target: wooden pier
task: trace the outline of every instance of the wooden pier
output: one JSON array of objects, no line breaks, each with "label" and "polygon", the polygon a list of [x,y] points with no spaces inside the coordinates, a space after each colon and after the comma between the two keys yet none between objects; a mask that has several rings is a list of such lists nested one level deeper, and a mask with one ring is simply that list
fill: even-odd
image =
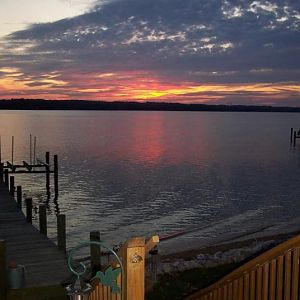
[{"label": "wooden pier", "polygon": [[[14,198],[15,193],[14,180],[13,176],[10,177],[9,183],[2,180],[3,176],[0,176],[0,283],[0,299],[16,299],[21,300],[26,299],[52,299],[51,297],[45,298],[45,295],[49,295],[54,292],[57,299],[64,299],[65,295],[61,283],[70,276],[67,266],[65,247],[65,229],[60,227],[58,231],[60,235],[58,243],[60,249],[50,240],[46,236],[47,230],[46,211],[42,204],[39,208],[39,230],[32,225],[32,201],[30,198],[26,199],[26,217],[21,210],[22,195],[18,186],[17,201]],[[25,266],[25,285],[23,289],[15,290],[7,290],[8,284],[5,280],[5,271],[10,261],[14,261],[19,265]],[[58,224],[65,224],[65,215],[58,216]],[[36,292],[40,296],[35,296]]]}]

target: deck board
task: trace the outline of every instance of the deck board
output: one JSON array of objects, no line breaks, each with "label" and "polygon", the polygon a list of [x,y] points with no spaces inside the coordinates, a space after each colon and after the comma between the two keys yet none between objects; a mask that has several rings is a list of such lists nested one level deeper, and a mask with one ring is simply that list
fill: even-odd
[{"label": "deck board", "polygon": [[38,287],[58,285],[60,284],[70,277],[70,273],[67,267],[67,262],[65,254],[57,249],[56,245],[52,241],[42,234],[32,225],[26,222],[26,219],[23,213],[18,207],[17,203],[10,195],[6,186],[2,183],[0,178],[0,239],[6,240],[7,248],[7,261],[15,260],[17,264],[24,265],[26,277],[25,287]]}]

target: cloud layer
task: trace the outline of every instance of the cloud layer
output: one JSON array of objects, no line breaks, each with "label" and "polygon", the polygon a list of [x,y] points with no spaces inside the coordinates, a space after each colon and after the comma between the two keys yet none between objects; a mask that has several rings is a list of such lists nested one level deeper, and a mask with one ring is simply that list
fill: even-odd
[{"label": "cloud layer", "polygon": [[228,1],[212,0],[208,1],[190,0],[119,0],[107,2],[102,1],[89,12],[74,18],[51,23],[33,25],[27,30],[16,32],[2,40],[0,46],[0,96],[6,97],[22,95],[64,99],[71,98],[113,100],[121,99],[136,100],[155,99],[172,101],[193,102],[295,105],[300,106],[300,89],[299,85],[300,71],[300,41],[299,37],[300,19],[300,1],[248,1],[236,0]]}]

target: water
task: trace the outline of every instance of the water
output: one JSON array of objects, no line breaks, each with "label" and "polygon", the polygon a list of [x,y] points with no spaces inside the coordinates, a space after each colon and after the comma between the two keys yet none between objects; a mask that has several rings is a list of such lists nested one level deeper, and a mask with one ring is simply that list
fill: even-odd
[{"label": "water", "polygon": [[[299,114],[271,113],[172,112],[90,111],[0,111],[0,133],[2,137],[2,160],[11,160],[10,136],[15,135],[15,161],[29,160],[29,133],[37,137],[37,156],[43,158],[45,150],[58,155],[60,170],[60,196],[56,205],[51,198],[48,202],[49,232],[51,238],[55,239],[55,211],[67,214],[68,247],[72,247],[82,240],[88,239],[89,231],[100,230],[103,240],[111,244],[116,244],[131,236],[169,235],[175,233],[187,233],[161,243],[162,252],[179,251],[229,240],[240,235],[247,235],[266,227],[265,233],[276,233],[300,228],[300,183],[300,145],[293,149],[289,142],[290,127],[299,128]],[[16,177],[16,184],[21,184],[26,195],[33,196],[35,204],[46,201],[45,180],[43,175]]]}]

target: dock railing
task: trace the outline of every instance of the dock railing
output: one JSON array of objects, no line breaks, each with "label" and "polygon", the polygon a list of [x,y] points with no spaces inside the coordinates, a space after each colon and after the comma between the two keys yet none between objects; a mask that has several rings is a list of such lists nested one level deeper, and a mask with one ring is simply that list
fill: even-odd
[{"label": "dock railing", "polygon": [[193,294],[184,300],[276,300],[299,300],[299,264],[300,242],[300,235],[299,235],[269,250],[241,266],[214,284]]}]

